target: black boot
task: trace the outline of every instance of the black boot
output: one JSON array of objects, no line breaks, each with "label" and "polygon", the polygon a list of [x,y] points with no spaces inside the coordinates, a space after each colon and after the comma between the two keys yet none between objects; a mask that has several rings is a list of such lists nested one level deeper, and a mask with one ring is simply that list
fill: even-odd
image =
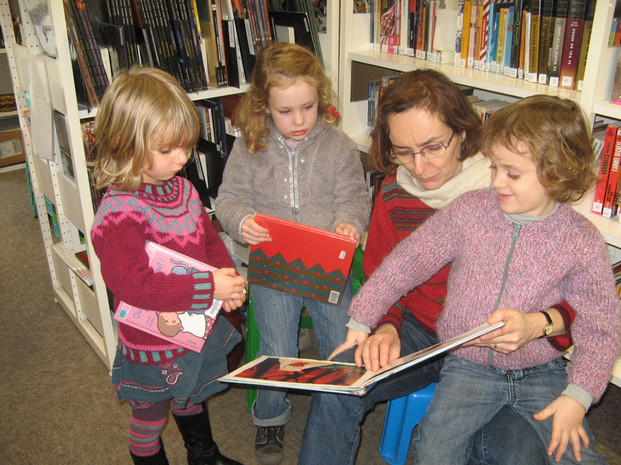
[{"label": "black boot", "polygon": [[241,463],[223,456],[219,451],[218,447],[213,438],[210,425],[208,412],[206,404],[203,404],[204,409],[200,414],[189,416],[180,416],[173,414],[174,419],[182,436],[187,450],[188,465],[242,465]]},{"label": "black boot", "polygon": [[160,439],[160,450],[155,455],[147,456],[137,456],[133,454],[130,449],[130,454],[132,458],[134,465],[169,465],[163,445],[161,438]]}]

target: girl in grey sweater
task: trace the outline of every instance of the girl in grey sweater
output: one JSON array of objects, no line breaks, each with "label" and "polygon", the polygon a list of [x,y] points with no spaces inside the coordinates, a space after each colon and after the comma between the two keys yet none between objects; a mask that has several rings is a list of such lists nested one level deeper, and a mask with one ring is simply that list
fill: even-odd
[{"label": "girl in grey sweater", "polygon": [[[334,126],[338,117],[333,101],[329,80],[316,56],[299,45],[280,43],[264,49],[258,58],[254,70],[251,88],[237,110],[235,122],[244,136],[236,141],[228,160],[215,205],[216,214],[224,229],[237,241],[254,245],[270,240],[269,231],[256,223],[253,217],[256,212],[339,233],[359,240],[368,224],[370,204],[359,154],[353,141]],[[257,285],[252,288],[256,322],[262,339],[258,355],[294,357],[298,355],[297,341],[300,312],[304,306],[311,315],[322,358],[326,359],[346,335],[347,311],[351,298],[351,282],[350,278],[339,307]],[[284,425],[290,420],[291,407],[283,390],[257,389],[257,398],[251,410],[256,428],[255,450],[260,463],[280,463],[283,452]]]}]

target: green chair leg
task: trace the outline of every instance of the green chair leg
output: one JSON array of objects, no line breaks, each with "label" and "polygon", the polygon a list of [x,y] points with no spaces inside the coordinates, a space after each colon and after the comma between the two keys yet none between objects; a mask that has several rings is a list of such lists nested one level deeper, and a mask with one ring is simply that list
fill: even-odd
[{"label": "green chair leg", "polygon": [[[249,362],[255,359],[260,346],[260,338],[258,329],[256,323],[254,312],[254,307],[250,284],[248,284],[247,293],[248,291],[246,327],[246,362]],[[253,385],[248,385],[246,390],[247,406],[249,412],[252,412],[252,406],[257,394],[256,389]]]}]

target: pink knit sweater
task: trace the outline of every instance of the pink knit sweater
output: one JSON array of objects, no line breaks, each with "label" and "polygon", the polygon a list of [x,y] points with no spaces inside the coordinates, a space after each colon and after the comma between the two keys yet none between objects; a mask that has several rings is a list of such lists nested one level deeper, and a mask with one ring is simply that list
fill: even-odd
[{"label": "pink knit sweater", "polygon": [[[114,296],[114,309],[118,306],[120,300],[139,307],[159,311],[180,311],[209,308],[213,300],[214,285],[213,276],[210,272],[179,275],[156,273],[149,267],[144,245],[147,240],[155,242],[218,268],[232,267],[232,262],[224,244],[213,227],[193,186],[184,178],[174,177],[162,186],[143,183],[137,191],[128,192],[111,189],[107,192],[96,214],[91,234],[92,244],[101,263],[101,271],[106,284]],[[123,324],[119,324],[119,336],[126,348],[144,353],[141,363],[150,364],[179,357],[187,351],[178,346]],[[157,358],[152,359],[154,351],[158,353]]]},{"label": "pink knit sweater", "polygon": [[[452,263],[445,306],[437,324],[439,339],[446,340],[483,323],[494,310],[496,301],[500,297],[498,308],[511,308],[528,313],[544,310],[566,299],[578,314],[571,328],[575,346],[568,381],[579,385],[591,393],[596,402],[604,392],[620,347],[621,310],[605,245],[596,227],[565,203],[557,211],[544,220],[519,227],[504,218],[500,209],[496,192],[492,188],[465,193],[447,207],[434,215],[395,248],[362,288],[350,306],[349,316],[372,328],[392,304],[414,287],[425,282],[448,263]],[[559,358],[560,354],[543,338],[532,341],[509,355],[494,352],[494,365],[503,369],[519,369],[538,365]],[[488,365],[487,348],[468,347],[455,350],[455,355],[482,365]],[[504,269],[508,260],[510,264],[503,289]],[[511,253],[512,241],[516,236],[515,249]]]}]

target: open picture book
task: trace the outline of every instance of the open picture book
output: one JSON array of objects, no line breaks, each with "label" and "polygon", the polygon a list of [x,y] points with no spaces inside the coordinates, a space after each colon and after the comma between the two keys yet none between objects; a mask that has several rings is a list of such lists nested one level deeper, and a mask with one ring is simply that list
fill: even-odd
[{"label": "open picture book", "polygon": [[494,325],[484,324],[448,340],[395,360],[376,372],[368,371],[363,367],[358,367],[352,363],[337,362],[309,359],[266,356],[262,356],[221,378],[221,381],[233,383],[250,384],[338,393],[362,396],[377,382],[390,376],[454,348],[487,333],[504,326],[504,322],[500,322]]}]

